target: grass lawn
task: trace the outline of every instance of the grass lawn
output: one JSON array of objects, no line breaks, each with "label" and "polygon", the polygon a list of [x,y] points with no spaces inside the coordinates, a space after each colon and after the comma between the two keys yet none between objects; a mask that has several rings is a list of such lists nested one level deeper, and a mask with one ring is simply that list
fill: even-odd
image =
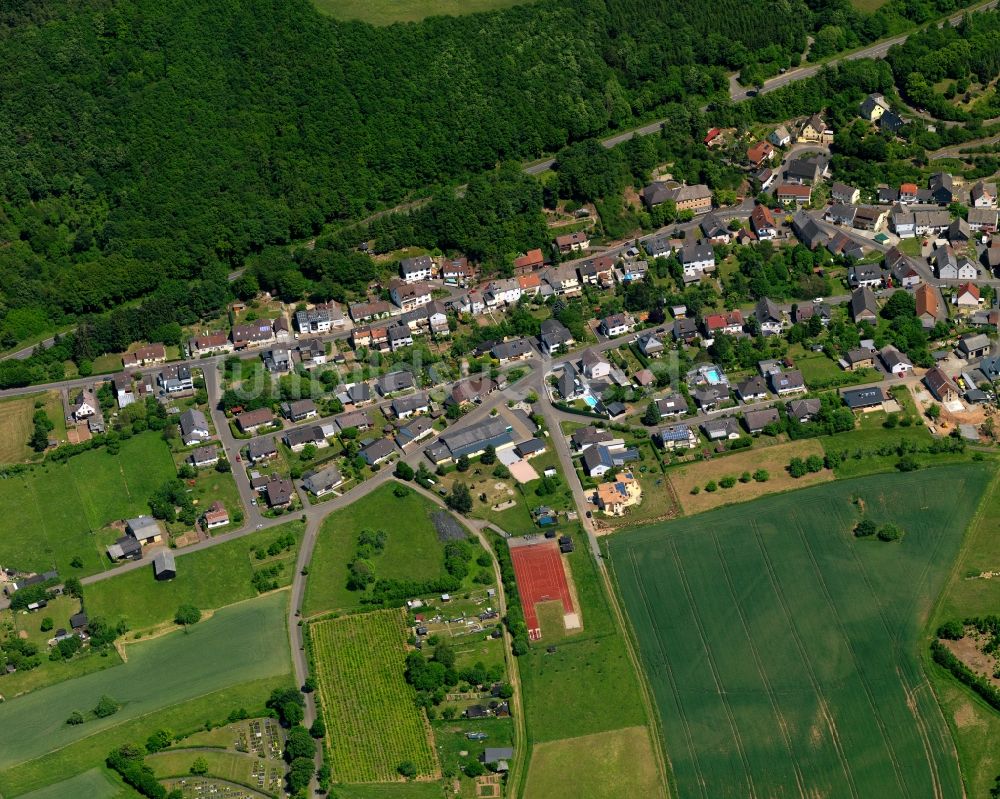
[{"label": "grass lawn", "polygon": [[[1000,606],[1000,582],[996,578],[986,579],[980,576],[995,571],[1000,560],[1000,537],[996,533],[1000,524],[1000,478],[995,476],[971,525],[957,562],[928,627],[932,631],[943,622],[973,616],[995,614]],[[968,796],[987,796],[996,776],[1000,773],[1000,751],[996,744],[1000,737],[1000,715],[939,667],[928,661],[927,666],[933,686],[956,741]]]},{"label": "grass lawn", "polygon": [[[89,614],[115,620],[124,617],[131,630],[143,630],[165,623],[171,623],[177,608],[182,604],[191,604],[203,610],[217,609],[258,595],[250,580],[256,570],[276,564],[283,565],[277,580],[281,586],[288,585],[292,579],[298,547],[305,528],[301,521],[292,521],[275,528],[255,532],[228,542],[187,554],[178,549],[178,574],[173,580],[161,582],[154,580],[150,569],[138,569],[88,585],[85,589],[85,604]],[[268,547],[287,531],[296,535],[296,546],[289,551],[261,560],[256,557],[255,550]]]},{"label": "grass lawn", "polygon": [[[187,481],[192,500],[200,513],[215,501],[221,501],[229,513],[231,521],[229,525],[213,529],[210,534],[215,535],[240,526],[234,519],[238,512],[242,516],[243,510],[233,472],[220,472],[213,468],[198,469],[194,481]],[[174,461],[178,466],[183,465],[193,448],[174,454]],[[179,522],[176,526],[177,531],[190,530],[188,526]],[[238,469],[241,464],[233,464]]]},{"label": "grass lawn", "polygon": [[307,582],[303,611],[306,616],[326,611],[359,607],[361,594],[346,589],[347,565],[353,558],[358,534],[365,529],[385,531],[389,536],[384,552],[375,559],[376,578],[426,580],[444,575],[443,548],[430,515],[440,508],[414,491],[402,498],[394,496],[395,481],[380,487],[362,499],[328,516],[323,522],[310,565],[310,578]]},{"label": "grass lawn", "polygon": [[[628,656],[624,641],[614,621],[602,583],[582,534],[576,530],[576,549],[567,556],[582,615],[583,630],[559,640],[555,653],[545,651],[552,642],[543,638],[532,644],[529,652],[519,658],[519,668],[523,684],[526,722],[529,738],[534,742],[549,741],[615,729],[643,725],[647,722],[637,677]],[[613,690],[614,702],[608,702],[608,690]]]},{"label": "grass lawn", "polygon": [[[256,789],[258,784],[252,772],[258,761],[257,755],[233,752],[176,749],[162,752],[147,758],[146,762],[154,771],[158,778],[181,777],[189,775],[191,766],[197,758],[204,758],[208,765],[207,776],[218,778],[237,783]],[[287,769],[282,760],[267,760],[267,769],[282,781]]]},{"label": "grass lawn", "polygon": [[851,0],[851,5],[858,11],[864,13],[871,13],[875,11],[885,4],[888,0]]},{"label": "grass lawn", "polygon": [[65,439],[64,416],[58,392],[43,392],[43,393],[7,399],[0,401],[0,463],[16,463],[39,457],[28,445],[28,441],[34,429],[33,422],[36,401],[42,402],[47,414],[56,426],[49,434],[50,438]]},{"label": "grass lawn", "polygon": [[[905,254],[910,256],[917,257],[921,256],[922,244],[923,238],[915,237],[903,239],[897,245],[900,251]],[[858,0],[858,2],[866,2],[869,0]]]},{"label": "grass lawn", "polygon": [[[289,646],[285,621],[287,594],[280,592],[219,611],[214,617],[188,629],[127,647],[127,662],[117,667],[70,680],[0,704],[0,768],[8,769],[124,724],[141,717],[239,683],[287,675],[290,670]],[[86,723],[73,727],[64,722],[74,709],[88,714],[102,695],[110,695],[123,706],[116,714],[104,719],[89,718]],[[1,775],[0,792],[14,794]],[[61,772],[52,776],[69,777],[73,772]],[[205,709],[201,720],[213,717]]]},{"label": "grass lawn", "polygon": [[[829,469],[807,474],[797,479],[790,476],[785,468],[793,457],[806,458],[812,455],[824,455],[823,448],[818,441],[809,439],[766,447],[758,447],[711,459],[670,468],[667,474],[685,514],[696,514],[722,505],[748,501],[767,494],[799,488],[834,479]],[[729,489],[719,487],[715,492],[706,492],[705,487],[709,481],[717,481],[726,476],[740,477],[744,472],[752,473],[762,468],[770,474],[766,482],[737,483]],[[702,489],[697,495],[690,492],[696,485]]]},{"label": "grass lawn", "polygon": [[[65,463],[47,463],[33,467],[27,474],[0,481],[0,518],[15,519],[19,524],[9,525],[0,539],[0,561],[4,566],[27,570],[45,570],[55,565],[62,576],[92,574],[110,566],[100,542],[94,533],[112,521],[148,512],[147,500],[156,488],[176,473],[167,447],[157,433],[147,432],[123,442],[119,454],[111,456],[105,447],[70,457]],[[69,563],[76,555],[83,560],[83,569],[73,569]]]},{"label": "grass lawn", "polygon": [[96,767],[68,779],[26,794],[22,794],[20,799],[65,799],[69,797],[87,797],[87,799],[117,799],[136,795],[132,790],[115,781],[109,769]]},{"label": "grass lawn", "polygon": [[391,782],[400,779],[395,767],[405,760],[411,760],[420,776],[438,777],[440,773],[430,739],[430,729],[424,712],[415,706],[415,691],[404,679],[407,631],[403,610],[392,609],[313,622],[309,628],[310,643],[327,732],[327,758],[335,781],[352,783]]},{"label": "grass lawn", "polygon": [[575,799],[585,796],[589,799],[617,799],[621,797],[665,797],[665,792],[660,783],[648,729],[644,725],[535,745],[532,751],[524,799]]},{"label": "grass lawn", "polygon": [[[509,718],[487,718],[485,719],[467,719],[439,720],[432,723],[438,756],[443,769],[454,768],[459,771],[468,762],[478,759],[487,747],[515,747],[513,721]],[[462,796],[475,797],[474,781],[461,774]],[[466,732],[481,732],[489,736],[484,740],[470,740],[465,737]]]},{"label": "grass lawn", "polygon": [[[799,795],[838,796],[963,795],[954,745],[917,654],[933,600],[945,584],[966,527],[991,476],[990,466],[970,464],[837,482],[772,497],[744,506],[617,536],[609,541],[612,560],[661,716],[667,748],[679,794],[717,797]],[[906,535],[896,544],[857,540],[850,532],[860,513],[852,498],[860,497],[875,522],[894,520]]]}]

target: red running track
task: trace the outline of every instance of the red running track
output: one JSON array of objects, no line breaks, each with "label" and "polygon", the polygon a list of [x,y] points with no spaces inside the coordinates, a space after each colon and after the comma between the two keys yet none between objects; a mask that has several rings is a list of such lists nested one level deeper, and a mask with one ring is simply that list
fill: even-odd
[{"label": "red running track", "polygon": [[557,543],[553,540],[546,540],[533,545],[512,547],[510,551],[518,588],[521,598],[530,639],[539,639],[541,634],[535,607],[536,603],[546,601],[561,600],[565,613],[573,613],[574,609],[561,558]]}]

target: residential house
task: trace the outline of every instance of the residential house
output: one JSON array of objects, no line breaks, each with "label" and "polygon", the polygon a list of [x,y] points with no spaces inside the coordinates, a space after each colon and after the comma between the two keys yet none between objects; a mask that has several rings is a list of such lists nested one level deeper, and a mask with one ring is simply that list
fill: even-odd
[{"label": "residential house", "polygon": [[875,361],[876,351],[865,347],[860,347],[848,351],[843,357],[843,362],[847,371],[857,371],[863,369],[872,369],[875,365]]},{"label": "residential house", "polygon": [[514,264],[514,271],[516,275],[522,275],[540,269],[544,266],[544,257],[541,249],[533,249],[515,259]]},{"label": "residential house", "polygon": [[389,289],[390,297],[393,303],[405,312],[430,303],[432,299],[432,285],[424,282],[408,283],[398,279],[390,280]]},{"label": "residential house", "polygon": [[950,205],[956,198],[953,176],[947,173],[940,172],[934,174],[929,178],[928,185],[934,202],[940,205]]},{"label": "residential house", "polygon": [[247,446],[247,458],[253,464],[273,458],[277,455],[277,448],[273,436],[266,436],[252,439]]},{"label": "residential house", "polygon": [[669,189],[667,199],[673,200],[678,211],[689,210],[696,215],[710,211],[712,206],[712,193],[708,186],[700,184],[685,185]]},{"label": "residential house", "polygon": [[155,543],[159,543],[162,539],[163,529],[160,522],[151,516],[145,515],[141,515],[137,517],[125,520],[125,532],[144,546]]},{"label": "residential house", "polygon": [[290,506],[295,495],[294,488],[290,479],[275,475],[271,475],[264,486],[263,491],[265,500],[270,508],[286,508]]},{"label": "residential house", "polygon": [[892,345],[886,345],[879,353],[881,359],[886,369],[895,377],[904,377],[912,371],[913,365],[909,358]]},{"label": "residential house", "polygon": [[798,141],[808,143],[831,144],[834,137],[833,131],[819,114],[815,114],[806,120],[799,132]]},{"label": "residential house", "polygon": [[753,376],[737,384],[737,394],[742,402],[755,402],[761,400],[767,399],[768,395],[767,385],[762,376]]},{"label": "residential house", "polygon": [[900,253],[894,246],[886,255],[884,263],[889,270],[895,282],[907,289],[917,287],[922,281],[922,277],[913,259]]},{"label": "residential house", "polygon": [[773,145],[768,140],[758,142],[747,150],[747,159],[751,166],[758,168],[766,162],[770,162],[774,157],[776,153]]},{"label": "residential house", "polygon": [[842,391],[841,396],[848,408],[854,411],[865,411],[879,409],[880,410],[886,398],[882,388],[878,386],[854,389],[846,389]]},{"label": "residential house", "polygon": [[424,439],[434,434],[433,420],[426,416],[419,416],[407,421],[403,424],[398,425],[395,439],[397,446],[404,450],[409,446]]},{"label": "residential house", "polygon": [[657,444],[665,450],[686,449],[691,449],[697,447],[698,441],[695,432],[685,425],[674,425],[662,428],[655,432],[653,437]]},{"label": "residential house", "polygon": [[855,289],[852,293],[850,303],[850,311],[852,319],[858,324],[864,321],[870,322],[873,325],[877,324],[877,303],[875,297],[870,288],[865,286]]},{"label": "residential house", "polygon": [[345,390],[341,396],[343,404],[358,405],[370,401],[372,397],[371,387],[368,383],[362,382],[360,383],[353,383],[345,386]]},{"label": "residential house", "polygon": [[944,209],[930,209],[920,208],[913,211],[913,228],[916,236],[925,236],[941,233],[947,229],[951,223],[950,213]]},{"label": "residential house", "polygon": [[282,373],[291,371],[292,367],[292,356],[290,350],[286,347],[274,347],[264,353],[262,357],[265,368],[272,373]]},{"label": "residential house", "polygon": [[571,401],[583,395],[586,389],[579,377],[579,374],[572,362],[566,362],[564,365],[556,386],[560,396],[567,402]]},{"label": "residential house", "polygon": [[744,320],[742,312],[738,309],[715,314],[711,314],[703,318],[703,326],[707,337],[712,338],[718,334],[741,335],[744,327]]},{"label": "residential house", "polygon": [[366,430],[372,426],[372,418],[367,411],[352,411],[342,414],[336,418],[337,428],[342,431],[352,428],[356,430]]},{"label": "residential house", "polygon": [[157,376],[157,382],[160,387],[161,394],[177,396],[183,396],[194,392],[194,382],[191,370],[186,364],[166,366]]},{"label": "residential house", "polygon": [[607,337],[614,338],[621,336],[632,331],[635,326],[635,320],[630,314],[624,312],[610,315],[601,320],[600,327],[601,332]]},{"label": "residential house", "polygon": [[642,198],[644,203],[650,210],[660,204],[673,199],[671,187],[666,182],[656,181],[645,186],[642,192]]},{"label": "residential house", "polygon": [[914,213],[906,209],[901,205],[895,205],[890,212],[890,220],[892,228],[898,237],[902,239],[915,237],[917,235],[916,230],[916,222]]},{"label": "residential house", "polygon": [[728,385],[707,385],[698,387],[690,393],[695,402],[702,411],[710,411],[715,409],[729,400],[729,389]]},{"label": "residential house", "polygon": [[683,394],[675,392],[667,395],[655,401],[661,419],[662,418],[672,418],[682,416],[688,412],[689,408],[687,401]]},{"label": "residential house", "polygon": [[[696,320],[692,318],[677,318],[673,324],[672,333],[675,340],[681,343],[688,344],[694,343],[699,337],[698,325]],[[647,336],[645,340],[656,340],[651,336]],[[662,351],[662,343],[659,350]]]},{"label": "residential house", "polygon": [[415,380],[412,372],[405,370],[400,370],[387,373],[379,377],[376,381],[376,388],[382,396],[386,396],[403,391],[415,388]]},{"label": "residential house", "polygon": [[272,321],[267,319],[234,326],[231,335],[234,349],[242,349],[269,344],[275,341],[276,336]]},{"label": "residential house", "polygon": [[164,345],[160,343],[155,343],[138,348],[130,353],[126,353],[122,358],[123,368],[127,369],[166,362],[167,358],[166,350]]},{"label": "residential house", "polygon": [[125,373],[121,373],[111,378],[112,387],[115,392],[117,404],[120,408],[124,408],[135,402],[135,394],[133,390],[133,385],[131,377]]},{"label": "residential house", "polygon": [[446,404],[453,404],[461,407],[471,403],[477,403],[500,387],[498,383],[487,375],[482,375],[468,378],[454,384],[449,396],[446,400]]},{"label": "residential house", "polygon": [[960,310],[967,311],[971,309],[977,309],[981,303],[980,290],[974,283],[964,283],[959,286],[955,296],[954,303]]},{"label": "residential house", "polygon": [[758,204],[753,209],[750,216],[750,222],[753,229],[759,240],[770,240],[776,237],[778,231],[772,211],[764,204]]},{"label": "residential house", "polygon": [[847,205],[840,203],[835,203],[828,208],[824,215],[825,219],[834,224],[852,226],[857,209],[855,205]]},{"label": "residential house", "polygon": [[699,226],[705,239],[713,243],[726,244],[730,242],[732,235],[732,231],[730,231],[728,225],[713,212],[706,215],[701,221]]},{"label": "residential house", "polygon": [[890,110],[885,112],[878,121],[878,126],[880,131],[895,136],[906,123],[904,119],[895,112]]},{"label": "residential house", "polygon": [[273,424],[275,420],[273,412],[268,408],[262,408],[241,413],[235,415],[235,421],[238,428],[243,434],[253,434],[262,428]]},{"label": "residential house", "polygon": [[389,326],[385,324],[356,326],[351,333],[351,345],[356,350],[364,347],[377,352],[384,352],[389,351],[389,336],[388,332]]},{"label": "residential house", "polygon": [[852,266],[848,270],[848,282],[851,287],[855,289],[861,287],[875,288],[883,286],[884,274],[879,264],[857,264]]},{"label": "residential house", "polygon": [[214,354],[220,354],[232,352],[234,347],[227,334],[220,331],[205,334],[192,338],[189,343],[189,348],[192,356],[204,356]]},{"label": "residential house", "polygon": [[786,396],[791,394],[805,392],[807,389],[801,372],[797,370],[773,372],[769,375],[771,388],[774,393],[780,396]]},{"label": "residential house", "polygon": [[387,337],[390,350],[394,352],[405,347],[413,346],[413,336],[409,328],[406,324],[396,324],[388,327],[387,332]]},{"label": "residential house", "polygon": [[304,335],[313,334],[325,334],[331,332],[333,326],[332,313],[327,309],[318,307],[312,309],[297,311],[295,315],[296,326],[300,333]]},{"label": "residential house", "polygon": [[400,261],[399,266],[399,275],[405,283],[413,283],[427,281],[432,278],[434,269],[434,263],[431,257],[427,255],[405,258]]},{"label": "residential house", "polygon": [[828,233],[820,227],[818,223],[808,214],[804,211],[798,211],[793,218],[792,225],[793,231],[803,244],[812,250],[826,243],[829,237]]},{"label": "residential house", "polygon": [[776,128],[768,134],[768,139],[775,147],[787,147],[791,142],[791,135],[786,127],[782,125]]},{"label": "residential house", "polygon": [[581,365],[584,375],[591,380],[607,378],[611,372],[611,364],[607,358],[592,349],[589,348],[583,352],[581,359]]},{"label": "residential house", "polygon": [[985,182],[980,180],[971,188],[970,195],[971,207],[980,209],[987,208],[995,208],[997,204],[997,184],[994,182]]},{"label": "residential house", "polygon": [[962,336],[959,341],[958,349],[968,361],[986,356],[989,352],[991,347],[991,342],[989,338],[986,334],[981,333]]},{"label": "residential house", "polygon": [[494,345],[491,351],[491,356],[497,360],[502,365],[515,361],[520,361],[533,357],[534,351],[529,340],[525,339],[513,339],[507,341],[501,342]]},{"label": "residential house", "polygon": [[639,460],[640,454],[637,449],[626,447],[624,439],[612,439],[587,448],[584,452],[582,462],[584,472],[591,477],[600,477],[613,469],[619,469],[627,463]]},{"label": "residential house", "polygon": [[532,273],[521,275],[516,277],[522,296],[529,297],[536,297],[541,291],[542,283],[541,278],[538,274]]},{"label": "residential house", "polygon": [[318,425],[304,425],[306,426],[296,427],[286,431],[283,437],[284,442],[292,452],[300,452],[307,446],[311,445],[317,448],[327,448],[329,444],[323,432],[322,428]]},{"label": "residential house", "polygon": [[795,185],[811,185],[820,181],[824,171],[824,163],[815,159],[804,159],[796,158],[789,161],[785,170],[785,183]]},{"label": "residential house", "polygon": [[443,280],[447,285],[465,286],[472,282],[476,273],[475,268],[471,265],[466,257],[463,256],[451,259],[446,259],[441,267],[440,273]]},{"label": "residential house", "polygon": [[391,405],[392,412],[397,419],[405,419],[415,414],[420,414],[427,413],[430,409],[430,404],[428,396],[426,392],[419,392],[414,394],[398,397],[392,400]]},{"label": "residential house", "polygon": [[833,182],[831,189],[831,198],[834,202],[852,205],[858,203],[860,196],[860,192],[858,188],[839,182]]},{"label": "residential house", "polygon": [[779,411],[774,407],[765,409],[746,411],[743,416],[744,423],[749,433],[753,434],[757,434],[761,432],[767,427],[780,421]]},{"label": "residential house", "polygon": [[932,259],[937,276],[941,279],[952,279],[971,280],[977,278],[977,269],[966,257],[960,262],[954,250],[949,246],[942,245],[933,252]]},{"label": "residential house", "polygon": [[392,441],[386,438],[379,438],[365,446],[359,453],[367,465],[372,466],[378,465],[392,457],[398,451]]},{"label": "residential house", "polygon": [[393,308],[389,302],[382,300],[362,302],[352,304],[349,308],[349,313],[352,320],[356,323],[370,322],[371,321],[388,317],[392,314]]},{"label": "residential house", "polygon": [[614,278],[614,258],[607,256],[601,256],[585,261],[577,266],[577,271],[581,284],[592,285],[603,287],[611,286]]},{"label": "residential house", "polygon": [[303,477],[302,486],[310,493],[316,497],[320,497],[333,492],[345,481],[336,465],[331,465],[320,470],[307,472]]},{"label": "residential house", "polygon": [[[663,344],[655,334],[649,332],[639,336],[637,343],[638,348],[643,355],[648,358],[656,358],[662,355],[665,348]],[[694,320],[684,320],[689,322]]]},{"label": "residential house", "polygon": [[767,297],[763,297],[756,303],[754,314],[762,335],[779,335],[787,325],[787,313],[776,303]]},{"label": "residential house", "polygon": [[734,417],[719,417],[721,418],[711,419],[704,422],[701,427],[705,435],[710,441],[729,440],[734,440],[740,438],[740,431],[738,423]]},{"label": "residential house", "polygon": [[[876,188],[876,202],[883,205],[892,205],[900,202],[900,193],[899,189],[884,186]],[[914,185],[914,193],[916,188]]]},{"label": "residential house", "polygon": [[295,423],[307,420],[318,416],[318,408],[313,400],[308,398],[281,403],[281,411],[286,418]]},{"label": "residential house", "polygon": [[190,465],[196,468],[205,468],[213,466],[219,462],[220,458],[218,447],[214,445],[202,446],[195,449],[187,459]]},{"label": "residential house", "polygon": [[513,447],[512,428],[502,416],[490,417],[457,430],[445,432],[435,442],[425,449],[425,453],[432,463],[439,464],[456,461],[463,455],[470,458],[478,456],[490,446],[497,450]]},{"label": "residential house", "polygon": [[591,426],[582,428],[578,428],[570,435],[572,447],[575,451],[582,452],[594,445],[612,440],[613,436],[609,431]]},{"label": "residential house", "polygon": [[960,391],[958,387],[951,378],[947,376],[943,370],[939,367],[934,367],[925,374],[923,381],[926,386],[937,400],[943,403],[950,403],[959,399],[960,395]]},{"label": "residential house", "polygon": [[643,241],[642,246],[646,253],[652,258],[665,258],[672,254],[674,248],[670,237],[666,235],[660,235]]},{"label": "residential house", "polygon": [[809,399],[801,399],[790,401],[787,405],[789,417],[803,423],[810,421],[819,413],[822,407],[822,403],[820,399],[811,398]]},{"label": "residential house", "polygon": [[488,283],[483,290],[483,296],[488,308],[502,305],[512,305],[517,303],[521,296],[521,290],[518,281],[514,278],[508,278],[494,280]]},{"label": "residential house", "polygon": [[641,502],[642,490],[639,483],[630,472],[618,472],[615,477],[615,481],[599,484],[595,495],[598,507],[607,515],[616,516],[623,516],[627,509]]},{"label": "residential house", "polygon": [[875,123],[891,108],[882,94],[874,93],[867,96],[860,105],[860,113],[863,118],[870,122]]},{"label": "residential house", "polygon": [[998,213],[995,208],[985,207],[970,208],[968,214],[968,224],[970,231],[985,233],[992,233],[997,230],[998,222]]},{"label": "residential house", "polygon": [[854,217],[853,225],[856,229],[877,232],[885,227],[886,219],[888,214],[886,210],[877,206],[863,205],[857,207]]},{"label": "residential house", "polygon": [[571,233],[557,236],[555,240],[555,246],[560,254],[589,250],[590,244],[589,234],[585,231],[578,231]]},{"label": "residential house", "polygon": [[807,321],[815,316],[819,317],[821,322],[824,326],[828,325],[832,317],[832,313],[828,304],[812,302],[795,305],[793,312],[793,322],[800,323]]},{"label": "residential house", "polygon": [[210,436],[209,424],[205,415],[202,411],[196,408],[190,408],[182,413],[179,418],[179,425],[182,442],[187,446],[191,446],[207,440]]},{"label": "residential house", "polygon": [[563,350],[575,343],[572,334],[562,323],[552,318],[542,321],[539,336],[542,351],[550,356]]},{"label": "residential house", "polygon": [[922,283],[916,289],[914,293],[916,315],[921,321],[924,328],[932,328],[939,321],[944,318],[943,306],[937,289],[926,283]]},{"label": "residential house", "polygon": [[680,252],[680,260],[683,270],[684,283],[698,282],[706,272],[714,271],[716,265],[714,248],[710,242],[704,241],[690,241],[685,243]]},{"label": "residential house", "polygon": [[648,263],[644,260],[628,260],[621,266],[621,282],[628,283],[635,280],[641,280],[648,274]]},{"label": "residential house", "polygon": [[221,501],[217,500],[212,502],[208,509],[203,513],[202,518],[205,528],[210,530],[230,524],[230,518],[228,512]]}]

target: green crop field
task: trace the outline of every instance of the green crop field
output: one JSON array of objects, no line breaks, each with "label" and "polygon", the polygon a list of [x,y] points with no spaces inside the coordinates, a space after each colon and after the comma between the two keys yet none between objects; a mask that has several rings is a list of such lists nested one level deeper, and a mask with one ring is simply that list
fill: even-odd
[{"label": "green crop field", "polygon": [[[287,596],[283,591],[220,610],[214,617],[186,630],[128,646],[126,664],[58,684],[0,704],[0,769],[7,769],[145,715],[240,683],[288,674],[290,668],[289,647],[285,619]],[[88,714],[102,695],[110,695],[123,706],[115,715],[102,719],[90,718],[86,723],[72,727],[65,720],[75,709]],[[6,792],[6,784],[0,775],[0,791]]]},{"label": "green crop field", "polygon": [[402,499],[393,495],[394,483],[388,483],[348,507],[330,514],[323,522],[310,565],[310,578],[307,583],[303,612],[307,616],[326,611],[359,607],[359,594],[346,589],[347,567],[354,554],[358,534],[365,529],[386,531],[388,538],[384,553],[376,559],[376,577],[406,580],[428,580],[444,575],[443,548],[430,515],[440,508],[414,491]]},{"label": "green crop field", "polygon": [[71,778],[20,796],[19,799],[67,799],[71,797],[85,797],[89,799],[116,799],[135,796],[131,790],[114,782],[109,772],[99,768],[93,768]]},{"label": "green crop field", "polygon": [[205,549],[185,554],[179,550],[177,578],[163,582],[155,581],[149,569],[134,570],[88,585],[85,590],[85,600],[88,614],[114,620],[124,618],[132,630],[142,630],[172,620],[178,605],[191,604],[203,610],[219,608],[258,595],[251,581],[254,571],[281,563],[282,570],[277,579],[280,586],[289,584],[293,575],[298,546],[274,557],[256,558],[255,551],[261,547],[265,549],[287,531],[295,534],[297,543],[301,541],[304,529],[302,521],[292,521],[275,528],[260,531]]},{"label": "green crop field", "polygon": [[458,15],[489,11],[521,4],[527,0],[314,0],[314,4],[320,12],[342,20],[356,20],[379,26],[392,24],[398,22],[415,22],[429,16]]},{"label": "green crop field", "polygon": [[[113,521],[148,512],[147,500],[156,488],[176,473],[169,451],[159,434],[147,432],[122,442],[119,454],[111,455],[103,448],[82,453],[64,462],[34,466],[27,474],[0,481],[0,518],[17,520],[17,524],[7,526],[0,540],[0,563],[23,570],[44,570],[56,566],[62,576],[92,574],[109,566],[105,552],[94,532]],[[84,561],[83,569],[73,569],[69,563],[77,555]]]},{"label": "green crop field", "polygon": [[[810,796],[962,796],[956,749],[919,660],[923,629],[935,598],[943,587],[991,471],[989,466],[969,464],[840,481],[614,537],[609,546],[613,563],[661,716],[668,754],[681,797]],[[891,544],[853,538],[851,530],[859,515],[856,497],[876,523],[892,519],[906,531],[903,541]]]},{"label": "green crop field", "polygon": [[438,776],[439,770],[431,743],[429,726],[423,712],[415,706],[415,693],[404,679],[406,630],[403,611],[396,609],[323,620],[310,625],[310,637],[327,731],[328,758],[335,781],[351,783],[390,782],[399,779],[395,768],[404,761],[412,762],[421,776]]}]

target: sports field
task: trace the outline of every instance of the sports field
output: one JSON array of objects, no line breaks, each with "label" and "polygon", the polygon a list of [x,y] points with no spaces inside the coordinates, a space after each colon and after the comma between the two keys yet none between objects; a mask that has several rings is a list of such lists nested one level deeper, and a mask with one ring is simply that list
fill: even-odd
[{"label": "sports field", "polygon": [[[27,474],[0,481],[0,519],[17,520],[17,524],[6,525],[0,540],[0,564],[22,570],[42,570],[57,567],[62,576],[91,574],[110,566],[100,541],[93,533],[113,521],[148,512],[148,497],[166,480],[176,474],[167,446],[157,432],[146,432],[123,442],[118,455],[112,455],[104,448],[81,453],[63,463],[45,464],[33,467]],[[85,565],[79,569],[70,567],[70,561],[78,555]]]},{"label": "sports field", "polygon": [[431,743],[429,725],[422,710],[416,708],[414,689],[404,680],[406,627],[403,610],[393,609],[318,621],[310,625],[309,632],[327,731],[326,738],[328,759],[335,781],[350,783],[392,782],[398,780],[397,766],[405,761],[413,762],[419,776],[439,777],[439,769]]},{"label": "sports field", "polygon": [[[991,471],[985,464],[970,464],[841,481],[618,536],[609,541],[612,560],[662,719],[668,755],[681,797],[812,796],[927,796],[944,798],[963,795],[954,744],[920,664],[917,647],[932,604],[942,588]],[[859,515],[853,498],[860,498],[868,515],[878,522],[893,520],[906,531],[901,543],[856,540],[850,532]]]},{"label": "sports field", "polygon": [[[54,685],[0,704],[0,769],[5,769],[158,710],[240,683],[286,674],[290,667],[287,631],[285,625],[287,595],[283,591],[233,606],[190,628],[129,646],[126,664]],[[103,695],[110,695],[123,706],[117,713],[105,719],[90,718],[86,723],[75,726],[66,724],[66,719],[75,709],[87,714]]]},{"label": "sports field", "polygon": [[641,797],[652,799],[665,796],[657,774],[649,733],[645,726],[634,727],[534,745],[524,799],[619,799],[623,797]]},{"label": "sports field", "polygon": [[521,4],[527,0],[314,0],[314,4],[320,12],[342,20],[356,20],[379,26],[400,22],[414,22],[429,16],[449,15],[454,16],[489,11]]},{"label": "sports field", "polygon": [[[542,634],[536,608],[539,602],[559,602],[564,617],[575,612],[558,545],[554,539],[544,539],[536,544],[518,545],[522,541],[511,539],[511,556],[530,639],[539,639]],[[565,624],[567,628],[574,625]]]},{"label": "sports field", "polygon": [[[124,619],[132,630],[141,630],[171,621],[179,605],[190,604],[204,610],[216,609],[258,595],[251,581],[255,571],[280,565],[281,570],[276,579],[280,587],[289,584],[294,574],[295,560],[304,529],[302,521],[291,521],[277,527],[259,531],[209,548],[185,554],[178,549],[178,574],[172,581],[154,581],[150,568],[134,570],[88,585],[85,589],[85,601],[88,614],[113,620]],[[287,532],[292,532],[296,539],[296,546],[273,557],[266,555],[266,548]],[[266,556],[259,560],[255,553],[262,547]]]},{"label": "sports field", "polygon": [[413,491],[403,498],[393,496],[396,483],[390,481],[351,505],[329,515],[323,522],[310,564],[310,578],[307,582],[303,613],[307,616],[326,611],[360,607],[360,594],[347,589],[347,565],[354,557],[358,534],[364,529],[385,531],[388,535],[384,553],[378,556],[375,566],[377,578],[405,580],[428,580],[444,575],[443,547],[431,517],[440,507]]}]

